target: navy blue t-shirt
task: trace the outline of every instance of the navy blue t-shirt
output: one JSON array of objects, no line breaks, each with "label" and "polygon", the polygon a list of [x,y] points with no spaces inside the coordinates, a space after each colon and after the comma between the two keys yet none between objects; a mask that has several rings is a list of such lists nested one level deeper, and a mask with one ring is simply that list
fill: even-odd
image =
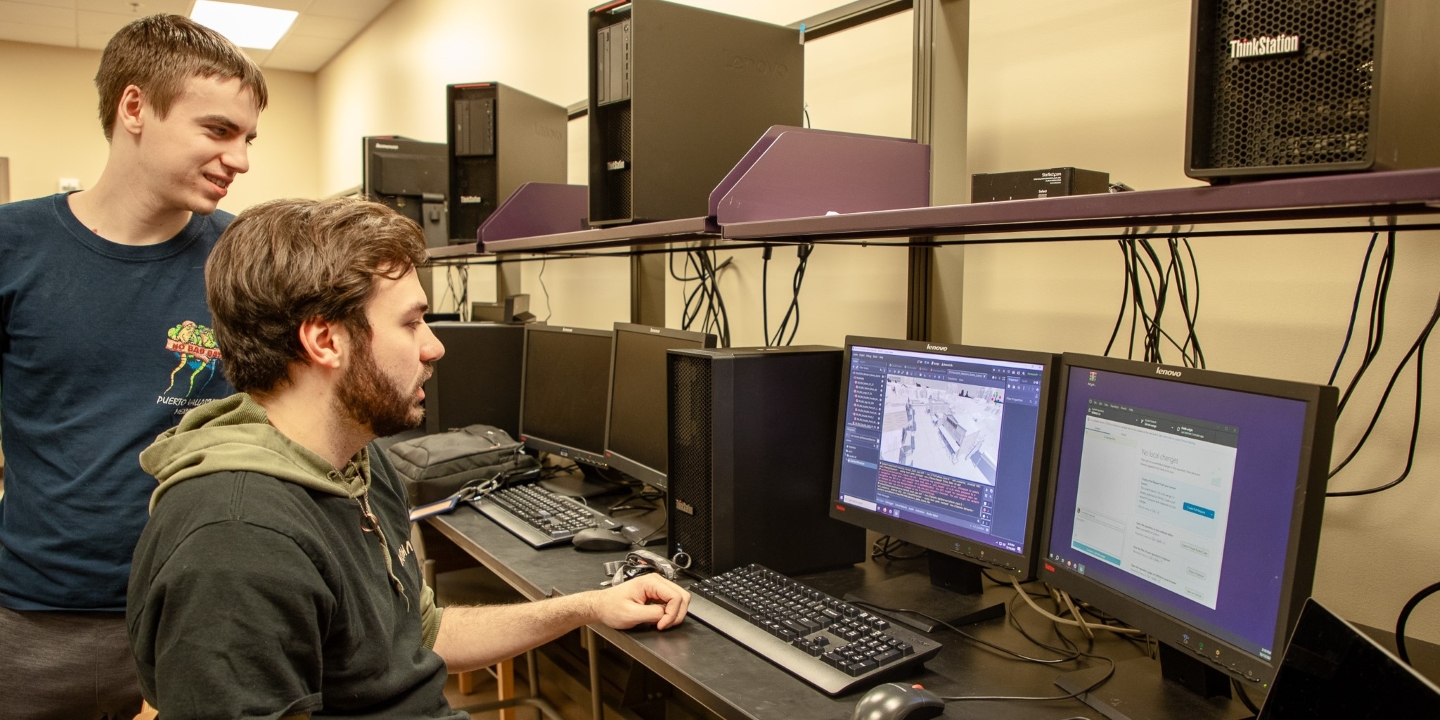
[{"label": "navy blue t-shirt", "polygon": [[195,216],[177,236],[159,244],[138,247],[112,243],[91,232],[71,213],[65,193],[0,206],[0,425],[5,459],[4,494],[0,501],[0,606],[18,610],[78,610],[123,611],[133,550],[148,517],[148,500],[157,482],[140,468],[137,455],[190,408],[234,392],[224,377],[205,299],[204,265],[214,243],[233,217],[226,212]]}]

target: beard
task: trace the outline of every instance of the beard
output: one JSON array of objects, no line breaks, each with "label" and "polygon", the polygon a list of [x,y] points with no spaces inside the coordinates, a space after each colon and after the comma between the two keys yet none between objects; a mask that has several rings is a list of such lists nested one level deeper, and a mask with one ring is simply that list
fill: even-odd
[{"label": "beard", "polygon": [[385,437],[416,428],[424,420],[424,408],[421,400],[416,398],[416,392],[430,376],[433,366],[429,364],[419,380],[412,385],[403,386],[386,375],[379,367],[368,343],[363,343],[363,348],[337,384],[336,396],[343,414],[363,426],[368,426],[376,437]]}]

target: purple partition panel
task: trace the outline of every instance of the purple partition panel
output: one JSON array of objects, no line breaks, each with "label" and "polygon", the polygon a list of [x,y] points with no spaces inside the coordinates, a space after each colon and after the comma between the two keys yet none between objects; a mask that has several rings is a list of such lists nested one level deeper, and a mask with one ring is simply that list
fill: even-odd
[{"label": "purple partition panel", "polygon": [[777,126],[766,133],[711,196],[711,207],[718,224],[817,216],[833,212],[844,214],[929,206],[930,148],[912,140]]},{"label": "purple partition panel", "polygon": [[478,230],[478,250],[484,252],[484,243],[493,241],[579,231],[587,228],[588,200],[587,186],[550,183],[530,182],[522,185],[494,211]]}]

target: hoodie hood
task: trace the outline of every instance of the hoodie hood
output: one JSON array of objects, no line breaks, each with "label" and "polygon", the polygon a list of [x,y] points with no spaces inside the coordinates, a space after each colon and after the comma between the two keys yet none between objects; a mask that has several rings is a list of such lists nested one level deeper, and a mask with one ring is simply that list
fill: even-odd
[{"label": "hoodie hood", "polygon": [[229,471],[257,472],[319,492],[343,497],[363,498],[369,487],[371,477],[368,448],[362,449],[343,470],[337,470],[324,458],[290,439],[269,423],[265,409],[244,392],[197,407],[187,413],[178,426],[163,433],[139,456],[141,467],[160,482],[151,497],[150,509],[152,513],[163,494],[175,485],[191,478]]}]

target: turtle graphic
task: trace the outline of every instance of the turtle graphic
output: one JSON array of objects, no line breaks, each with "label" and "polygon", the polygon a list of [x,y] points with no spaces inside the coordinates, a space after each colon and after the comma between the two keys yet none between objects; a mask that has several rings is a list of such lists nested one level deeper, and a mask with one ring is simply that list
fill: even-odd
[{"label": "turtle graphic", "polygon": [[195,382],[198,375],[207,368],[210,372],[199,390],[203,391],[214,377],[215,369],[220,357],[218,347],[212,329],[188,319],[167,331],[168,339],[165,346],[179,358],[179,362],[170,375],[170,386],[166,389],[166,393],[175,388],[176,377],[180,371],[188,366],[192,371],[189,377],[189,384],[185,397],[191,397],[196,391]]}]

